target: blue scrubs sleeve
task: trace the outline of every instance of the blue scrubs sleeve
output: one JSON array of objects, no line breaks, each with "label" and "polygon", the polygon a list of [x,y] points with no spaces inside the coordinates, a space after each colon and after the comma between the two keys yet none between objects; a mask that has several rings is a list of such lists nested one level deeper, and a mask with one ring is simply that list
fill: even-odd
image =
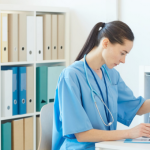
[{"label": "blue scrubs sleeve", "polygon": [[60,119],[62,122],[62,133],[64,137],[71,138],[75,138],[75,133],[83,132],[88,130],[93,129],[93,128],[89,119],[82,105],[81,100],[81,96],[80,87],[77,79],[67,78],[65,78],[63,77],[58,85],[58,94],[60,114]]},{"label": "blue scrubs sleeve", "polygon": [[119,73],[118,88],[118,102],[117,100],[118,106],[118,118],[117,120],[121,123],[127,126],[129,126],[131,123],[137,112],[143,103],[144,103],[145,99],[141,96],[140,96],[136,98],[133,94],[132,90],[127,86],[121,77]]}]

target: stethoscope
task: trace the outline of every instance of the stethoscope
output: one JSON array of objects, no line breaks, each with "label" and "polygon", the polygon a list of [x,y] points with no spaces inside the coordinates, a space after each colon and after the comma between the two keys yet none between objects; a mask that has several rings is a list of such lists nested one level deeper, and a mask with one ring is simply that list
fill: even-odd
[{"label": "stethoscope", "polygon": [[[99,94],[94,90],[93,89],[89,81],[86,67],[87,62],[86,61],[86,53],[84,56],[84,68],[86,76],[87,82],[89,86],[91,91],[92,99],[94,102],[100,117],[105,126],[108,126],[112,125],[113,122],[114,122],[114,118],[113,118],[112,114],[104,102]],[[99,98],[102,102],[109,112],[111,116],[113,121],[112,122],[109,122],[108,125],[106,125],[103,119],[102,118],[96,103],[96,101],[94,97],[94,95],[98,96]],[[111,82],[111,80],[109,76],[105,67],[103,66],[102,66],[104,69],[106,73],[108,78],[109,78],[110,84]],[[91,68],[88,66],[91,72],[92,72]],[[97,82],[96,78],[95,81]],[[95,78],[95,77],[93,74],[94,78]],[[106,88],[107,90],[107,85]]]}]

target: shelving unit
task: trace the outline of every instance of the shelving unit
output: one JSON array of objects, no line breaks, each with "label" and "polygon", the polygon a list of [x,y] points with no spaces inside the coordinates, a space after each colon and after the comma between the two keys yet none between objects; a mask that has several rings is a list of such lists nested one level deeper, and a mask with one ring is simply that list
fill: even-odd
[{"label": "shelving unit", "polygon": [[[0,70],[2,66],[34,66],[34,108],[34,113],[26,114],[22,115],[18,115],[10,117],[1,117],[1,110],[0,113],[0,120],[2,124],[2,121],[12,120],[19,119],[27,117],[33,117],[33,142],[34,150],[36,150],[36,116],[40,116],[40,112],[36,112],[36,67],[45,65],[47,66],[51,66],[62,65],[66,66],[66,67],[70,65],[70,51],[69,53],[70,46],[69,48],[70,40],[69,35],[70,31],[69,18],[69,9],[67,8],[52,7],[42,6],[28,6],[18,5],[0,4],[0,13],[8,13],[18,12],[16,13],[23,12],[27,12],[33,15],[34,17],[34,25],[35,29],[34,34],[34,48],[33,52],[34,56],[34,60],[30,62],[15,62],[1,63],[0,61]],[[65,59],[54,60],[50,60],[36,61],[36,19],[36,15],[40,13],[39,12],[44,14],[49,13],[53,13],[58,14],[63,13],[65,16]],[[1,94],[1,73],[0,75],[0,96]],[[1,150],[1,135],[0,137],[0,150]],[[0,97],[0,109],[1,107],[1,95]],[[0,136],[1,134],[1,123],[0,125]],[[1,39],[0,41],[0,48],[1,46]],[[0,59],[1,57],[1,52],[0,54]],[[1,30],[0,31],[0,36],[1,34]],[[1,22],[0,25],[1,26]],[[0,28],[1,29],[1,27]]]}]

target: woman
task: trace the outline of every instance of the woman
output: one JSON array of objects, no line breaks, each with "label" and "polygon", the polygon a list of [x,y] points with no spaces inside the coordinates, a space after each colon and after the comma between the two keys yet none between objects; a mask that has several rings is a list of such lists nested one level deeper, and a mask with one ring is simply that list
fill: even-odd
[{"label": "woman", "polygon": [[134,36],[130,28],[124,23],[120,21],[115,21],[107,23],[97,23],[93,28],[85,44],[76,59],[74,63],[62,71],[57,84],[54,107],[53,132],[53,150],[94,150],[96,142],[112,140],[118,140],[128,138],[137,138],[143,136],[150,137],[150,124],[141,124],[129,130],[116,130],[117,125],[117,121],[127,126],[129,126],[136,114],[141,115],[150,112],[150,100],[146,100],[140,96],[136,98],[131,90],[123,81],[119,73],[114,67],[121,63],[125,63],[125,58],[127,54],[129,54],[133,46]]}]

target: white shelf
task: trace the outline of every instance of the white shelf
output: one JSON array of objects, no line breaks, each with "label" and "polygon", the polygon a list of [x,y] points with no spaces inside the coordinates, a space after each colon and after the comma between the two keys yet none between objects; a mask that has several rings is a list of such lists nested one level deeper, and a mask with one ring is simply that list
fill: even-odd
[{"label": "white shelf", "polygon": [[20,118],[29,117],[31,116],[32,117],[36,114],[34,113],[29,113],[31,114],[26,114],[18,115],[7,117],[1,117],[1,121],[5,120],[14,119]]},{"label": "white shelf", "polygon": [[65,63],[67,61],[64,59],[60,60],[46,60],[35,62],[36,64],[49,63]]},{"label": "white shelf", "polygon": [[1,66],[11,66],[16,65],[14,66],[21,65],[27,65],[34,64],[34,62],[9,62],[5,63],[1,63]]},{"label": "white shelf", "polygon": [[40,112],[36,112],[35,115],[40,115],[42,113]]},{"label": "white shelf", "polygon": [[[66,67],[70,65],[70,36],[69,38],[70,32],[70,18],[69,9],[67,8],[58,7],[36,6],[21,5],[9,4],[0,4],[0,13],[7,12],[11,13],[22,12],[28,12],[29,14],[31,13],[34,18],[34,22],[36,22],[36,14],[49,13],[54,13],[58,14],[63,13],[65,16],[65,59],[52,60],[48,60],[36,61],[36,29],[35,27],[34,36],[35,37],[34,44],[34,60],[31,62],[14,62],[0,63],[0,71],[2,66],[26,66],[33,65],[34,67],[34,113],[19,115],[17,115],[9,117],[0,117],[1,123],[3,120],[4,121],[15,119],[17,119],[27,117],[33,117],[33,125],[34,129],[33,130],[34,137],[33,135],[34,144],[33,142],[34,150],[36,150],[36,116],[41,114],[39,113],[41,112],[36,112],[36,67],[38,66],[45,65],[50,66],[59,64],[57,65],[61,65],[60,64],[67,66]],[[1,94],[1,72],[0,74],[0,96]],[[1,135],[0,137],[0,150],[1,150]],[[1,95],[0,97],[0,109],[1,107]],[[1,134],[1,124],[0,125],[0,136]],[[1,51],[0,53],[0,59],[1,57]],[[1,39],[0,41],[0,46],[1,44]],[[1,110],[0,112],[0,116],[1,116]],[[1,36],[1,32],[0,30],[0,34]]]}]

